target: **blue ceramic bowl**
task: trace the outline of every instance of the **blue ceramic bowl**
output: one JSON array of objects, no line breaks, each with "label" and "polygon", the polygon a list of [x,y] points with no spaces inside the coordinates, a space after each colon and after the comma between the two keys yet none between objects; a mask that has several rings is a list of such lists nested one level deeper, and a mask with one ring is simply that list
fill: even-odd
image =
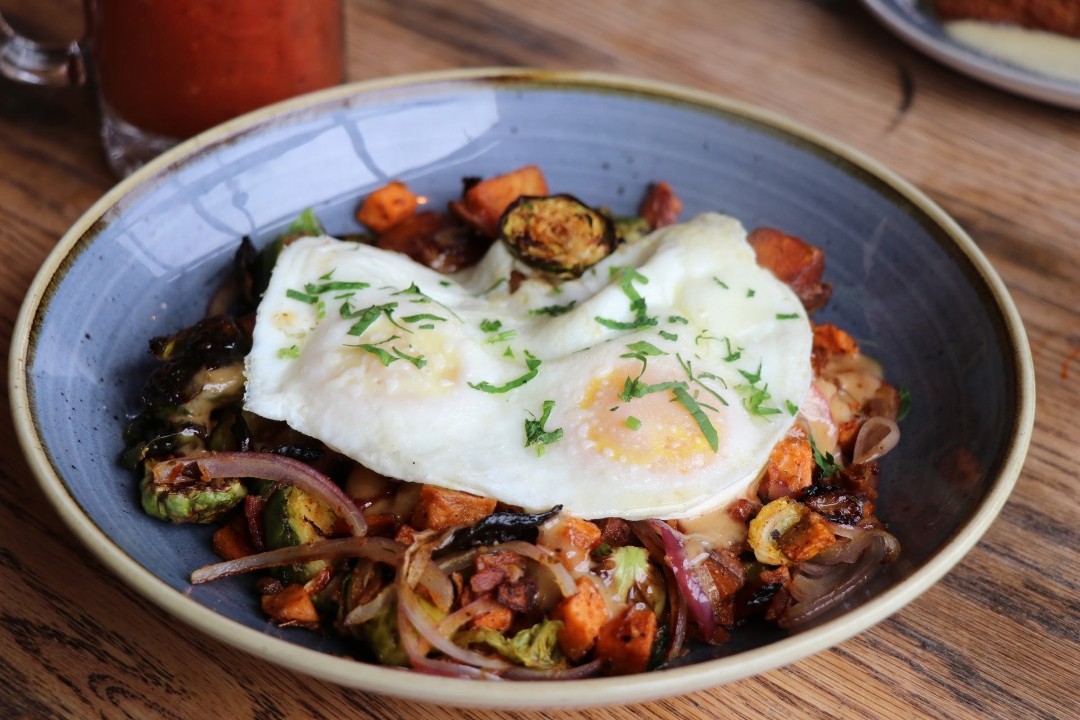
[{"label": "blue ceramic bowl", "polygon": [[[1033,421],[1033,379],[1028,347],[1017,313],[998,277],[970,239],[935,205],[906,183],[865,157],[783,119],[705,93],[611,76],[513,71],[473,71],[409,77],[343,87],[269,108],[216,128],[171,151],[113,189],[76,223],[44,264],[21,310],[12,345],[11,396],[20,442],[45,492],[80,538],[121,578],[172,614],[217,638],[276,663],[346,686],[449,704],[501,707],[545,707],[625,703],[703,688],[776,667],[833,645],[890,615],[946,573],[980,537],[1002,506],[1020,471]],[[394,177],[440,204],[459,194],[461,177],[494,175],[533,161],[541,164],[553,188],[629,213],[651,180],[669,180],[685,202],[685,217],[711,209],[733,214],[750,227],[772,224],[825,247],[835,297],[819,318],[841,324],[885,364],[889,379],[910,389],[913,404],[899,448],[883,461],[882,513],[903,545],[903,556],[834,617],[796,634],[748,629],[723,648],[697,648],[675,667],[643,676],[548,683],[490,683],[480,695],[474,681],[424,676],[344,659],[338,641],[269,625],[258,610],[250,578],[236,578],[194,588],[187,581],[192,568],[214,561],[207,528],[168,525],[145,517],[137,505],[135,479],[117,465],[122,432],[150,368],[146,340],[195,322],[225,272],[241,236],[266,239],[310,206],[333,233],[356,232],[353,212],[359,197]],[[976,472],[965,480],[947,469],[958,452],[968,455]]]}]

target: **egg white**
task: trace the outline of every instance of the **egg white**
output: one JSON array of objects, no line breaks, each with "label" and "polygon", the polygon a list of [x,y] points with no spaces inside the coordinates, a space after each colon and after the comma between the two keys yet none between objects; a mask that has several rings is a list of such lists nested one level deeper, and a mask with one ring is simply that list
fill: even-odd
[{"label": "egg white", "polygon": [[[253,346],[246,362],[246,409],[262,416],[283,421],[386,476],[476,493],[533,511],[560,505],[578,517],[681,518],[696,516],[745,495],[762,470],[772,447],[788,430],[811,385],[811,327],[795,293],[757,264],[743,227],[731,217],[708,213],[622,246],[580,278],[555,284],[539,279],[524,280],[512,293],[508,280],[517,263],[498,242],[477,267],[453,276],[441,275],[400,254],[325,237],[299,239],[282,251],[257,314]],[[542,441],[526,445],[529,425]],[[545,401],[552,404],[543,426]]]}]

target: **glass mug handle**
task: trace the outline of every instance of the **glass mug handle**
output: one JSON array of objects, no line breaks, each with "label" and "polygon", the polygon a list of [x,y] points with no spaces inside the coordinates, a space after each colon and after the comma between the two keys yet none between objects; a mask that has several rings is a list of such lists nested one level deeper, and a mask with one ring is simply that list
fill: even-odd
[{"label": "glass mug handle", "polygon": [[0,14],[0,76],[25,84],[52,86],[83,86],[86,82],[86,65],[82,50],[76,40],[65,46],[50,46],[36,42],[17,33]]}]

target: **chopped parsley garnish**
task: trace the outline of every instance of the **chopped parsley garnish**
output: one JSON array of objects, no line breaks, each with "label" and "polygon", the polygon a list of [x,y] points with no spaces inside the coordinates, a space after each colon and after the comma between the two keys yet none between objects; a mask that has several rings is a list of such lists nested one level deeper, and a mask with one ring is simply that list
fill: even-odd
[{"label": "chopped parsley garnish", "polygon": [[506,277],[501,277],[494,282],[483,294],[487,294],[492,292],[504,283],[508,281]]},{"label": "chopped parsley garnish", "polygon": [[898,387],[899,401],[899,406],[896,420],[898,422],[904,419],[908,414],[910,410],[911,402],[910,392],[908,388],[903,386]]},{"label": "chopped parsley garnish", "polygon": [[423,355],[415,356],[408,355],[397,347],[390,347],[389,351],[380,347],[400,338],[400,336],[395,335],[376,343],[370,343],[355,345],[350,345],[350,347],[356,347],[375,356],[382,363],[384,367],[388,366],[399,359],[403,359],[414,365],[417,369],[421,369],[426,365],[427,361]]},{"label": "chopped parsley garnish", "polygon": [[677,353],[676,357],[687,376],[689,381],[694,383],[717,399],[724,406],[728,405],[727,401],[716,391],[704,384],[701,380],[704,378],[717,380],[726,388],[727,386],[723,379],[711,373],[706,372],[699,375],[694,374],[691,361],[683,359],[681,355]]},{"label": "chopped parsley garnish", "polygon": [[625,425],[631,430],[636,431],[641,427],[641,421],[637,418],[633,416],[628,416],[625,421]]},{"label": "chopped parsley garnish", "polygon": [[656,325],[658,321],[656,317],[647,316],[646,302],[634,286],[635,282],[643,285],[648,283],[648,279],[631,267],[612,267],[610,271],[612,277],[618,277],[618,283],[623,292],[630,299],[630,309],[633,314],[633,319],[629,321],[622,321],[605,318],[599,316],[595,317],[596,322],[607,328],[617,330],[629,330]]},{"label": "chopped parsley garnish", "polygon": [[559,316],[568,312],[576,306],[577,300],[573,300],[568,303],[561,305],[550,305],[531,309],[527,312],[531,315],[538,316],[543,315],[551,317]]},{"label": "chopped parsley garnish", "polygon": [[659,334],[660,336],[670,341],[678,341],[678,335],[674,333],[668,332],[660,329]]},{"label": "chopped parsley garnish", "polygon": [[675,400],[681,404],[691,415],[714,452],[718,451],[718,436],[715,428],[696,400],[688,392],[685,386],[681,384],[673,388]]},{"label": "chopped parsley garnish", "polygon": [[525,448],[537,444],[537,456],[543,455],[546,446],[555,442],[562,438],[564,431],[560,428],[548,431],[544,427],[548,420],[555,403],[553,400],[545,400],[542,405],[542,413],[539,419],[532,418],[524,421],[526,441]]},{"label": "chopped parsley garnish", "polygon": [[729,289],[729,286],[724,282],[718,278],[717,277],[713,277],[714,282],[720,287],[724,289]]},{"label": "chopped parsley garnish", "polygon": [[753,288],[748,288],[746,294],[746,298],[751,298],[755,296],[756,292]]},{"label": "chopped parsley garnish", "polygon": [[314,295],[305,293],[291,289],[286,289],[286,297],[308,304],[314,305],[319,301],[318,297]]},{"label": "chopped parsley garnish", "polygon": [[667,318],[667,322],[674,324],[682,324],[684,325],[689,324],[689,320],[682,316],[676,315],[672,315]]},{"label": "chopped parsley garnish", "polygon": [[787,408],[790,414],[793,416],[797,415],[799,409],[797,405],[790,400],[787,400],[786,403]]},{"label": "chopped parsley garnish", "polygon": [[821,470],[824,477],[830,477],[840,471],[841,467],[835,460],[831,453],[824,453],[820,452],[815,443],[811,433],[809,439],[815,463]]},{"label": "chopped parsley garnish", "polygon": [[[305,285],[305,292],[312,295],[317,295],[332,292],[336,292],[360,290],[370,287],[370,283],[359,281],[326,281],[318,284],[314,284],[310,283]],[[325,276],[320,278],[321,281]]]},{"label": "chopped parsley garnish", "polygon": [[733,349],[730,339],[725,337],[722,341],[725,343],[727,355],[724,357],[724,361],[730,363],[739,360],[741,357],[742,348]]},{"label": "chopped parsley garnish", "polygon": [[525,350],[527,372],[524,374],[500,386],[497,386],[489,382],[485,381],[478,383],[468,383],[468,385],[474,389],[493,394],[500,394],[521,386],[537,376],[541,360]]},{"label": "chopped parsley garnish", "polygon": [[[409,323],[415,323],[427,320],[427,321],[438,322],[446,322],[446,318],[436,315],[428,313],[417,314],[403,317],[401,321]],[[426,326],[430,328],[434,326]]]},{"label": "chopped parsley garnish", "polygon": [[763,404],[772,398],[768,390],[768,385],[758,386],[761,381],[761,366],[759,362],[758,368],[752,373],[739,368],[739,372],[749,383],[736,386],[736,390],[743,394],[744,406],[751,415],[762,417],[781,413],[781,409]]},{"label": "chopped parsley garnish", "polygon": [[492,344],[500,342],[506,342],[516,336],[516,330],[512,329],[502,330],[502,321],[497,319],[483,319],[480,324],[480,329],[488,335],[486,342]]},{"label": "chopped parsley garnish", "polygon": [[380,316],[385,315],[388,320],[397,327],[408,332],[412,332],[397,323],[393,318],[393,312],[397,307],[397,303],[393,302],[380,305],[373,305],[356,311],[348,301],[342,305],[340,312],[343,318],[357,320],[346,333],[352,336],[361,336]]},{"label": "chopped parsley garnish", "polygon": [[397,296],[410,295],[415,297],[410,302],[419,303],[423,303],[432,302],[431,298],[422,292],[414,281],[408,288],[392,293],[392,295]]},{"label": "chopped parsley garnish", "polygon": [[297,345],[293,345],[286,348],[282,348],[278,350],[277,356],[282,359],[296,359],[300,357],[300,349]]},{"label": "chopped parsley garnish", "polygon": [[776,313],[776,319],[780,320],[797,319],[800,317],[798,313]]}]

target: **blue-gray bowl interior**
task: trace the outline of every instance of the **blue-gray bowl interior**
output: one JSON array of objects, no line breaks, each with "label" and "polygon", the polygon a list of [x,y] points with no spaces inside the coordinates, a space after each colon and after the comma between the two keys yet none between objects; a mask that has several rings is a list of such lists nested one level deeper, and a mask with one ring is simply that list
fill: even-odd
[{"label": "blue-gray bowl interior", "polygon": [[[359,231],[352,214],[360,197],[391,178],[401,178],[439,207],[460,193],[462,177],[494,175],[527,163],[540,163],[552,188],[625,213],[633,212],[649,181],[669,180],[685,203],[684,217],[715,209],[739,217],[748,228],[773,225],[824,247],[834,298],[816,319],[841,324],[884,364],[889,380],[909,389],[912,401],[899,448],[883,460],[880,512],[903,545],[903,555],[847,607],[901,582],[949,541],[989,490],[1008,448],[1017,410],[1014,350],[986,283],[947,233],[920,208],[866,170],[791,133],[709,104],[623,89],[505,80],[493,83],[435,82],[392,87],[322,102],[250,128],[178,161],[128,192],[82,237],[50,284],[34,320],[26,371],[33,420],[55,471],[87,517],[124,552],[174,589],[245,626],[328,652],[348,652],[336,639],[268,626],[258,607],[252,578],[240,577],[192,588],[187,579],[195,567],[214,561],[207,527],[175,526],[150,519],[138,509],[136,479],[118,466],[122,432],[152,365],[146,341],[196,321],[225,274],[242,235],[264,242],[305,208],[312,207],[334,234]],[[746,627],[728,647],[695,650],[684,663],[761,646],[781,634],[763,627]],[[955,472],[957,456],[967,459],[975,473]]]}]

